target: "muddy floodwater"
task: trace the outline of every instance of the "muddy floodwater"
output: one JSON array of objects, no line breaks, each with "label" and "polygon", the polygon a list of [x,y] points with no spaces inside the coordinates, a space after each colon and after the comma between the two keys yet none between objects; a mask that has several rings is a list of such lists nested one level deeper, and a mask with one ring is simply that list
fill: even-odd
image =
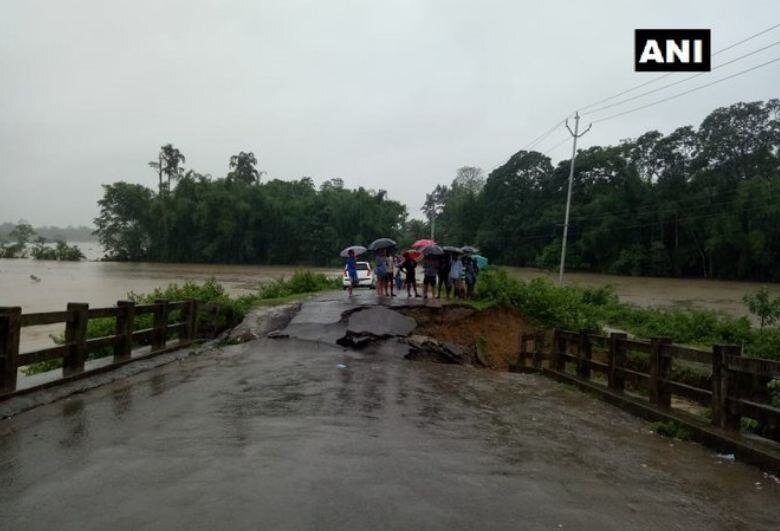
[{"label": "muddy floodwater", "polygon": [[[221,283],[231,294],[238,295],[252,292],[262,283],[283,277],[288,277],[304,267],[292,266],[252,266],[193,264],[96,262],[65,262],[7,259],[0,259],[0,306],[21,306],[24,312],[52,311],[63,309],[68,302],[86,302],[95,307],[115,304],[117,300],[125,298],[128,292],[144,293],[171,284],[182,284],[188,281],[204,281],[212,278]],[[332,275],[339,274],[337,269],[305,268]]]},{"label": "muddy floodwater", "polygon": [[[23,313],[64,310],[68,302],[86,302],[92,307],[113,306],[119,300],[126,298],[128,292],[144,293],[173,283],[182,284],[188,281],[203,281],[213,278],[224,286],[233,295],[250,293],[263,283],[282,277],[289,277],[302,267],[292,266],[252,266],[189,264],[138,263],[101,262],[93,261],[71,262],[44,261],[25,259],[0,259],[0,306],[21,306]],[[25,328],[22,337],[22,352],[51,345],[50,334],[61,333],[65,325],[49,325]],[[338,275],[340,270],[330,269],[306,268],[332,275]]]},{"label": "muddy floodwater", "polygon": [[[565,274],[566,283],[577,286],[590,286],[613,285],[622,301],[640,306],[665,308],[706,309],[720,311],[732,316],[739,317],[748,313],[742,299],[745,294],[755,291],[764,286],[776,296],[780,295],[780,284],[696,279],[618,276],[590,273],[573,272]],[[557,282],[559,273],[531,268],[505,267],[511,276],[525,280],[533,278],[544,277]]]}]

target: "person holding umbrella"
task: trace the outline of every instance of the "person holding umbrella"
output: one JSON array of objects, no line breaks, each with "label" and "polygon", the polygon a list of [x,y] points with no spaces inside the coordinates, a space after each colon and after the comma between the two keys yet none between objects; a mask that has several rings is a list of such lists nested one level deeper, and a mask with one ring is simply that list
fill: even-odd
[{"label": "person holding umbrella", "polygon": [[340,256],[346,258],[345,272],[350,281],[349,285],[347,287],[349,295],[351,296],[353,291],[353,287],[357,287],[359,283],[356,264],[356,257],[366,252],[366,248],[359,245],[353,245],[344,249],[340,252]]},{"label": "person holding umbrella", "polygon": [[[378,238],[369,245],[368,249],[375,253],[376,261],[375,270],[378,296],[382,297],[386,289],[386,284],[388,271],[386,259],[390,248],[397,246],[395,241],[389,238]],[[392,283],[392,274],[388,282]]]},{"label": "person holding umbrella", "polygon": [[348,295],[351,297],[353,293],[353,287],[358,286],[358,281],[356,265],[355,253],[353,249],[349,249],[346,262],[346,270],[348,275],[350,279],[350,283],[348,287]]},{"label": "person holding umbrella", "polygon": [[437,245],[430,245],[422,249],[422,253],[424,256],[424,265],[423,294],[424,299],[428,299],[428,286],[431,290],[431,297],[433,297],[435,293],[436,283],[436,277],[439,265],[439,260],[444,253],[441,247]]},{"label": "person holding umbrella", "polygon": [[385,295],[395,297],[394,275],[395,265],[395,259],[393,255],[393,248],[392,247],[385,249],[385,268],[386,272],[384,290],[385,288]]},{"label": "person holding umbrella", "polygon": [[473,295],[479,269],[476,263],[472,256],[466,255],[463,259],[465,276],[466,292],[466,297],[470,299]]},{"label": "person holding umbrella", "polygon": [[436,298],[440,300],[442,288],[445,287],[445,295],[449,300],[451,287],[449,280],[449,274],[451,263],[450,256],[446,254],[439,257],[439,264],[437,272],[438,276],[438,291]]},{"label": "person holding umbrella", "polygon": [[463,282],[461,279],[463,272],[463,264],[460,255],[457,254],[453,256],[449,274],[449,280],[453,287],[454,293],[456,298],[462,298],[463,286]]},{"label": "person holding umbrella", "polygon": [[411,253],[407,252],[403,253],[404,260],[400,267],[405,273],[405,283],[408,297],[411,298],[411,291],[413,288],[415,298],[420,297],[416,288],[416,268],[417,262],[412,257]]},{"label": "person holding umbrella", "polygon": [[376,253],[376,260],[374,272],[376,276],[376,288],[378,297],[382,297],[385,293],[385,284],[387,271],[386,266],[385,253],[384,249]]}]

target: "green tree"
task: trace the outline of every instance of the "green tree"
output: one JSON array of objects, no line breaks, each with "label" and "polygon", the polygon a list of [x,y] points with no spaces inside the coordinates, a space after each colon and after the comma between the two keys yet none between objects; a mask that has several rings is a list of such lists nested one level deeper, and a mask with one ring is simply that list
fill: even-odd
[{"label": "green tree", "polygon": [[36,235],[35,231],[31,225],[24,223],[20,223],[10,232],[9,237],[13,240],[19,245],[23,246],[31,242]]},{"label": "green tree", "polygon": [[257,160],[253,152],[244,153],[243,151],[236,155],[231,156],[229,164],[230,171],[228,174],[228,179],[250,184],[259,183],[261,173],[256,168]]},{"label": "green tree", "polygon": [[780,297],[771,298],[767,288],[763,287],[756,292],[747,294],[742,298],[751,313],[759,317],[760,321],[760,328],[762,329],[766,326],[772,326],[780,317]]},{"label": "green tree", "polygon": [[94,221],[97,228],[95,232],[98,236],[101,243],[110,257],[117,260],[141,260],[147,258],[151,242],[151,227],[153,223],[149,216],[151,202],[154,196],[152,191],[140,185],[123,182],[119,182],[109,185],[104,185],[104,196],[98,202],[100,209],[100,214]]}]

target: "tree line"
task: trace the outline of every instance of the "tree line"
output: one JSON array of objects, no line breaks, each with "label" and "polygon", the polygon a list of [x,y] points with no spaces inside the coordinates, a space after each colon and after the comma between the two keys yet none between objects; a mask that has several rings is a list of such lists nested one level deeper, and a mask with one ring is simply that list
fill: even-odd
[{"label": "tree line", "polygon": [[[654,130],[612,146],[595,146],[577,151],[566,267],[580,270],[616,274],[780,281],[780,100],[774,100],[740,103],[714,110],[697,127],[683,126],[666,135]],[[424,212],[435,223],[437,239],[474,244],[495,262],[510,265],[556,268],[560,259],[561,237],[570,160],[564,160],[553,166],[549,157],[535,151],[518,151],[485,178],[479,168],[462,167],[450,185],[438,186],[426,196]]]},{"label": "tree line", "polygon": [[166,144],[155,161],[150,163],[158,178],[157,190],[138,184],[119,182],[104,186],[104,196],[99,200],[100,214],[95,220],[96,232],[110,259],[136,261],[329,265],[339,262],[338,252],[344,247],[386,236],[403,239],[408,212],[402,203],[388,199],[384,190],[346,189],[341,179],[329,179],[317,188],[309,176],[293,181],[274,180],[263,181],[256,156],[250,152],[242,152],[229,158],[227,175],[217,178],[182,168],[186,156],[170,144]]},{"label": "tree line", "polygon": [[[78,261],[85,258],[78,246],[74,245],[68,245],[63,239],[50,239],[43,236],[29,224],[21,222],[9,229],[7,233],[0,234],[0,258],[26,258],[30,257],[41,260],[53,260]],[[11,224],[3,224],[4,227]]]}]

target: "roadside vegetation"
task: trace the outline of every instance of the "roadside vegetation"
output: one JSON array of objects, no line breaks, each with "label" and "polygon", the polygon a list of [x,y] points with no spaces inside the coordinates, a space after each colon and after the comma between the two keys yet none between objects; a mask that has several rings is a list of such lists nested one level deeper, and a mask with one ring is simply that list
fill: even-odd
[{"label": "roadside vegetation", "polygon": [[[735,344],[742,345],[747,356],[780,360],[780,329],[764,326],[760,328],[752,326],[747,316],[736,318],[711,310],[643,308],[620,302],[612,287],[584,288],[572,286],[560,287],[543,278],[524,281],[511,278],[501,268],[491,268],[481,273],[477,285],[476,300],[479,305],[494,305],[515,309],[544,327],[556,327],[573,330],[587,329],[602,330],[606,327],[621,329],[641,338],[664,336],[672,337],[675,342],[701,346],[707,348],[714,344]],[[776,309],[780,313],[780,302]]]},{"label": "roadside vegetation", "polygon": [[[128,293],[127,299],[138,304],[152,303],[156,300],[163,299],[173,301],[193,299],[203,305],[209,303],[218,304],[220,309],[217,319],[217,329],[222,330],[237,325],[251,309],[261,306],[282,304],[293,301],[314,293],[341,288],[341,280],[330,278],[323,274],[306,271],[295,272],[290,278],[281,278],[262,285],[253,293],[234,297],[229,294],[222,285],[214,280],[210,280],[200,283],[189,282],[181,285],[174,284],[142,294],[132,292]],[[87,335],[90,339],[115,334],[115,318],[92,319],[88,322]],[[28,375],[43,372],[61,367],[61,360],[53,360],[27,366],[22,370]],[[152,327],[152,315],[142,315],[135,318],[134,325],[136,330]],[[112,355],[110,348],[90,355],[90,359]],[[212,318],[202,308],[199,318],[203,323]],[[64,344],[64,335],[51,336],[55,343]],[[170,314],[169,320],[174,321],[180,317],[176,310]]]}]

